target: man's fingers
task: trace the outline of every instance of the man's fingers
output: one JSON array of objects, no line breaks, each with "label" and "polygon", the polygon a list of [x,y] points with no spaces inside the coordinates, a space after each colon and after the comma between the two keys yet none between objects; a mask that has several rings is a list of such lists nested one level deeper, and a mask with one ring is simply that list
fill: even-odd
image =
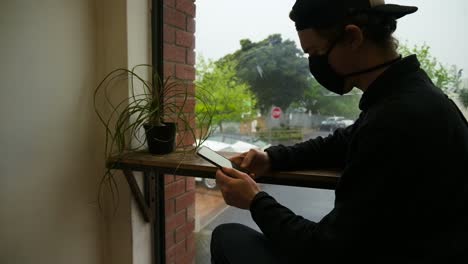
[{"label": "man's fingers", "polygon": [[251,149],[246,155],[243,160],[241,164],[241,167],[244,168],[248,168],[252,162],[256,154],[255,150]]},{"label": "man's fingers", "polygon": [[216,178],[217,182],[221,185],[225,185],[227,183],[231,182],[233,179],[227,175],[221,170],[219,168],[216,173]]},{"label": "man's fingers", "polygon": [[239,178],[238,175],[239,171],[236,170],[232,168],[228,168],[224,167],[222,169],[223,174],[226,175],[230,176],[234,178]]},{"label": "man's fingers", "polygon": [[242,172],[235,169],[229,168],[224,168],[222,169],[224,173],[238,179],[241,179],[249,181],[251,178],[250,176]]},{"label": "man's fingers", "polygon": [[230,161],[234,163],[239,165],[240,163],[241,165],[242,161],[244,158],[243,156],[237,156],[229,158]]},{"label": "man's fingers", "polygon": [[244,153],[234,156],[228,159],[231,161],[235,163],[236,164],[240,165],[244,159],[247,153],[247,152]]}]

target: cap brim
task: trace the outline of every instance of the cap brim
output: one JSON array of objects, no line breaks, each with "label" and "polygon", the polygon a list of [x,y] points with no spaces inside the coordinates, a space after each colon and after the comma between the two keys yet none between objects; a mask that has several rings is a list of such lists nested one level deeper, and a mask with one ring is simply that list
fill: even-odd
[{"label": "cap brim", "polygon": [[372,9],[373,11],[381,13],[392,16],[397,19],[398,19],[406,15],[414,13],[418,10],[418,8],[413,6],[406,6],[391,4],[384,4],[386,5],[381,5],[373,7]]}]

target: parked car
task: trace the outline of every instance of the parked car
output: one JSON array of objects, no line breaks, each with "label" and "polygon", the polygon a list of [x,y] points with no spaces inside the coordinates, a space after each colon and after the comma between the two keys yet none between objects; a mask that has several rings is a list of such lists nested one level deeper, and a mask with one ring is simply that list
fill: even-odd
[{"label": "parked car", "polygon": [[354,123],[354,121],[349,119],[345,119],[344,117],[338,116],[331,116],[333,117],[328,117],[328,118],[321,122],[320,129],[320,130],[327,131],[331,131],[331,132],[339,128],[344,128]]}]

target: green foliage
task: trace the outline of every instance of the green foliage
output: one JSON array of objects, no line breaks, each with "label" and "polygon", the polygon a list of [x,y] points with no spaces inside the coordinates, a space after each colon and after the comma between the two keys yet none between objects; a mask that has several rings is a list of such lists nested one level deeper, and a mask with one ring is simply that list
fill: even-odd
[{"label": "green foliage", "polygon": [[[202,57],[197,64],[197,79],[196,83],[197,89],[197,97],[196,112],[197,116],[205,114],[212,117],[212,123],[218,125],[222,129],[222,125],[223,121],[230,121],[235,122],[244,121],[250,119],[256,112],[254,108],[256,103],[255,97],[250,91],[250,87],[236,77],[236,62],[227,60],[215,63],[211,61],[205,61]],[[197,123],[203,125],[205,120],[198,118]]]},{"label": "green foliage", "polygon": [[467,108],[468,108],[468,88],[464,88],[466,89],[461,89],[459,93],[460,99],[463,105]]},{"label": "green foliage", "polygon": [[461,78],[461,71],[454,65],[448,67],[439,62],[430,52],[430,48],[428,45],[424,44],[420,46],[416,45],[410,49],[406,44],[400,44],[399,51],[403,56],[407,56],[412,54],[416,54],[421,64],[421,68],[425,70],[429,77],[433,82],[436,86],[445,91],[456,92],[460,86]]},{"label": "green foliage", "polygon": [[272,105],[278,106],[285,110],[294,101],[298,100],[302,96],[304,91],[308,86],[308,80],[310,73],[308,72],[307,61],[304,57],[302,51],[297,48],[295,42],[288,40],[283,40],[280,34],[276,34],[270,36],[263,40],[255,43],[246,39],[240,41],[241,49],[232,54],[226,56],[220,60],[221,64],[227,61],[237,61],[237,76],[250,85],[253,93],[257,96],[258,102],[258,106],[263,113],[269,110]]},{"label": "green foliage", "polygon": [[[151,65],[142,64],[130,69],[120,68],[110,71],[94,90],[94,109],[105,130],[105,145],[104,154],[106,162],[110,160],[117,161],[122,158],[128,153],[139,150],[146,145],[147,140],[144,133],[143,125],[148,124],[155,126],[162,125],[164,120],[176,120],[184,125],[185,130],[177,130],[182,134],[188,133],[197,143],[195,130],[190,126],[191,116],[183,111],[190,96],[196,96],[189,93],[185,84],[170,77],[164,80],[155,74]],[[100,182],[98,200],[100,208],[102,195],[105,187],[109,188],[116,210],[118,203],[118,189],[114,177],[113,168],[107,167],[106,171]],[[124,81],[130,84],[130,90],[129,95],[122,98],[117,102],[112,98],[113,90],[121,85]],[[210,124],[210,116],[205,116],[206,124]],[[208,137],[205,133],[198,137]],[[144,77],[149,74],[149,78]]]},{"label": "green foliage", "polygon": [[293,41],[287,40],[283,41],[282,37],[278,34],[274,34],[261,41],[255,43],[247,39],[240,41],[241,49],[232,54],[226,56],[221,61],[237,60],[239,63],[237,68],[238,76],[250,84],[254,93],[258,99],[258,105],[262,113],[266,113],[273,104],[287,110],[288,107],[303,107],[315,114],[330,115],[341,115],[350,118],[356,118],[359,113],[358,105],[359,95],[343,96],[344,97],[333,96],[325,96],[326,89],[320,86],[311,76],[308,67],[308,63],[302,51],[298,49]]},{"label": "green foliage", "polygon": [[258,134],[257,134],[261,140],[270,141],[270,140],[274,141],[278,141],[291,140],[299,141],[303,140],[303,133],[301,129],[275,128],[268,131],[258,132]]},{"label": "green foliage", "polygon": [[[238,61],[236,69],[239,78],[249,84],[258,101],[258,106],[263,113],[267,112],[273,104],[283,109],[292,108],[304,108],[315,114],[328,115],[338,115],[353,119],[358,116],[360,111],[358,105],[360,98],[359,94],[349,94],[345,96],[329,96],[326,90],[311,77],[307,66],[307,62],[302,51],[298,49],[293,41],[282,39],[281,35],[274,34],[259,42],[253,42],[247,38],[240,41],[241,49],[233,53],[227,55],[216,63],[221,65],[231,61]],[[425,70],[436,86],[447,92],[458,92],[462,101],[466,102],[467,92],[460,89],[461,71],[455,66],[446,67],[430,54],[430,47],[426,45],[410,47],[402,43],[398,51],[404,56],[416,54],[421,63],[421,67]]]},{"label": "green foliage", "polygon": [[356,119],[360,112],[358,106],[360,98],[360,95],[355,93],[351,93],[345,96],[332,96],[328,94],[326,96],[326,89],[321,86],[315,79],[311,79],[309,87],[306,90],[303,97],[292,105],[292,107],[301,107],[314,114],[323,115],[334,115],[348,117],[346,118]]},{"label": "green foliage", "polygon": [[[170,79],[162,80],[155,75],[149,80],[145,79],[142,73],[137,72],[137,68],[145,68],[148,72],[152,72],[152,66],[148,65],[138,65],[131,69],[120,68],[112,71],[102,80],[95,90],[94,95],[94,105],[95,111],[99,119],[106,129],[105,148],[105,158],[107,159],[113,156],[119,156],[126,152],[137,150],[146,145],[146,138],[141,136],[140,132],[144,124],[161,125],[163,119],[167,116],[175,116],[183,120],[184,114],[182,110],[188,99],[188,95],[186,86],[181,85],[177,82]],[[115,88],[115,85],[123,80],[128,80],[130,84],[130,95],[124,98],[119,102],[113,102],[109,94],[111,94],[110,89]],[[105,99],[106,107],[110,109],[110,114],[98,107],[98,103],[99,99]],[[175,101],[170,98],[180,97],[183,105],[178,105]],[[140,143],[133,148],[131,143],[134,138]],[[139,87],[142,91],[136,91]],[[161,98],[164,98],[164,105]]]},{"label": "green foliage", "polygon": [[[328,115],[337,115],[355,119],[358,116],[360,111],[358,107],[360,96],[356,94],[350,94],[342,97],[334,96],[324,96],[326,90],[322,87],[313,79],[312,83],[304,93],[303,97],[292,106],[298,107],[302,107],[310,111],[315,114]],[[411,48],[404,44],[400,46],[399,51],[404,57],[412,54],[416,54],[421,64],[421,68],[425,70],[436,86],[447,92],[459,92],[462,99],[467,97],[467,92],[463,90],[459,90],[461,79],[461,73],[456,66],[446,67],[430,54],[430,47],[426,45],[418,46]]]}]

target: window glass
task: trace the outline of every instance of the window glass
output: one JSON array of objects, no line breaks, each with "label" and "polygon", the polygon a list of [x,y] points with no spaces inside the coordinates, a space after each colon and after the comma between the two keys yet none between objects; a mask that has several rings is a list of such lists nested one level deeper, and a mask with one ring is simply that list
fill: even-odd
[{"label": "window glass", "polygon": [[[210,111],[214,114],[212,122],[214,132],[204,144],[218,151],[243,152],[253,148],[264,149],[277,144],[290,145],[321,136],[325,137],[337,129],[353,125],[360,112],[358,105],[363,92],[357,89],[344,96],[335,95],[324,88],[313,78],[309,71],[307,56],[303,53],[294,24],[288,16],[295,0],[197,0],[197,13],[196,49],[197,55],[197,93],[209,97],[211,108],[207,109],[197,105],[197,112]],[[387,2],[405,5],[417,5],[420,11],[399,20],[395,36],[399,42],[399,52],[404,56],[415,53],[433,81],[459,104],[466,115],[468,78],[463,69],[468,69],[468,38],[462,29],[467,22],[468,2],[462,0],[444,1],[435,0],[415,1],[392,0]],[[197,188],[197,262],[209,263],[209,244],[210,232],[219,224],[229,222],[239,222],[258,229],[247,211],[239,210],[225,205],[214,181],[199,178]],[[270,185],[260,186],[294,211],[312,220],[319,220],[333,207],[334,195],[333,191]]]}]

